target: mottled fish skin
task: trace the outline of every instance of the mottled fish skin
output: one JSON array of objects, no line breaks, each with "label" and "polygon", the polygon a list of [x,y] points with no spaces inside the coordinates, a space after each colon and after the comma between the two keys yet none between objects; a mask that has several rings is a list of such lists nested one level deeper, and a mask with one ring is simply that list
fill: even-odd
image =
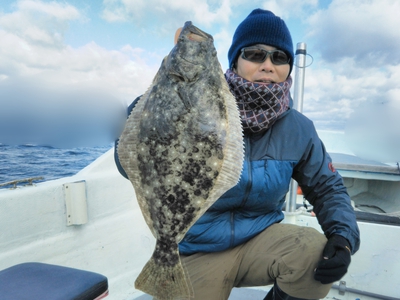
[{"label": "mottled fish skin", "polygon": [[140,99],[128,119],[118,144],[117,152],[122,165],[132,183],[145,220],[157,240],[153,255],[140,273],[135,283],[135,287],[159,299],[189,299],[194,296],[190,280],[181,263],[179,256],[178,245],[188,230],[219,197],[238,182],[243,164],[243,141],[241,123],[235,99],[230,92],[217,57],[212,36],[200,30],[190,22],[186,22],[175,46],[163,62],[149,89]]}]

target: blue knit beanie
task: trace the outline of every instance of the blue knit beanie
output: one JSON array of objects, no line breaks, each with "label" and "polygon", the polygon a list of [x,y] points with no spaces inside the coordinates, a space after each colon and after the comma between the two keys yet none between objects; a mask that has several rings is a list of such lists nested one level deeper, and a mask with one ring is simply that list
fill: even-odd
[{"label": "blue knit beanie", "polygon": [[280,17],[276,16],[270,11],[261,9],[255,9],[240,23],[235,32],[233,37],[232,44],[228,52],[229,68],[232,68],[238,57],[242,48],[257,44],[263,44],[275,47],[285,52],[290,58],[290,72],[292,71],[294,56],[292,39],[289,31],[284,21]]}]

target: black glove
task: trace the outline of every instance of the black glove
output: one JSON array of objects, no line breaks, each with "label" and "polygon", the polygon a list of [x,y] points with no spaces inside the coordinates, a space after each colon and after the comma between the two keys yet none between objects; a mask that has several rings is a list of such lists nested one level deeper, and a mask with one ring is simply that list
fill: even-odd
[{"label": "black glove", "polygon": [[323,258],[318,264],[316,269],[314,273],[314,279],[321,282],[323,284],[333,283],[334,282],[341,279],[346,273],[349,265],[351,261],[351,251],[350,246],[347,240],[343,237],[339,235],[334,235],[329,238],[325,247],[323,251]]}]

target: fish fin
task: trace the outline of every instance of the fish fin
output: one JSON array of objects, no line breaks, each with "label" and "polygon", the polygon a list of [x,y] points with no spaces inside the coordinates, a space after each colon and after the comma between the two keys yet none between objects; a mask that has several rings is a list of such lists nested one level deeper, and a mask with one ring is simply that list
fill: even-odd
[{"label": "fish fin", "polygon": [[140,178],[140,174],[137,157],[138,156],[137,145],[137,136],[139,133],[140,117],[143,113],[144,108],[146,103],[145,98],[146,100],[151,90],[151,86],[146,93],[141,98],[131,112],[128,118],[131,122],[127,121],[118,143],[117,152],[121,165],[125,171],[134,188],[136,197],[144,218],[154,237],[158,236],[153,226],[153,222],[150,216],[150,210],[146,199],[140,195],[145,194],[141,189]]},{"label": "fish fin", "polygon": [[160,265],[156,263],[153,256],[146,264],[141,272],[135,282],[135,288],[153,296],[155,299],[162,300],[185,299],[193,299],[194,295],[193,289],[189,277],[180,260],[176,265],[172,266]]}]

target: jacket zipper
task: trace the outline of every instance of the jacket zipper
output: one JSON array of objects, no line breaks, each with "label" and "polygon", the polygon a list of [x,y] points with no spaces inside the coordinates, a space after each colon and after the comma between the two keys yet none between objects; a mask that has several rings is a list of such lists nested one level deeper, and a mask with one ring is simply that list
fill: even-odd
[{"label": "jacket zipper", "polygon": [[[246,152],[245,159],[247,163],[248,169],[248,181],[246,187],[245,193],[241,204],[240,207],[243,207],[246,203],[248,199],[252,186],[252,169],[250,163],[250,154],[251,152],[250,139],[245,137],[244,139]],[[235,210],[233,210],[232,209],[230,218],[231,226],[231,239],[230,246],[233,247],[234,243],[234,236],[235,232],[234,223],[234,218]]]}]

